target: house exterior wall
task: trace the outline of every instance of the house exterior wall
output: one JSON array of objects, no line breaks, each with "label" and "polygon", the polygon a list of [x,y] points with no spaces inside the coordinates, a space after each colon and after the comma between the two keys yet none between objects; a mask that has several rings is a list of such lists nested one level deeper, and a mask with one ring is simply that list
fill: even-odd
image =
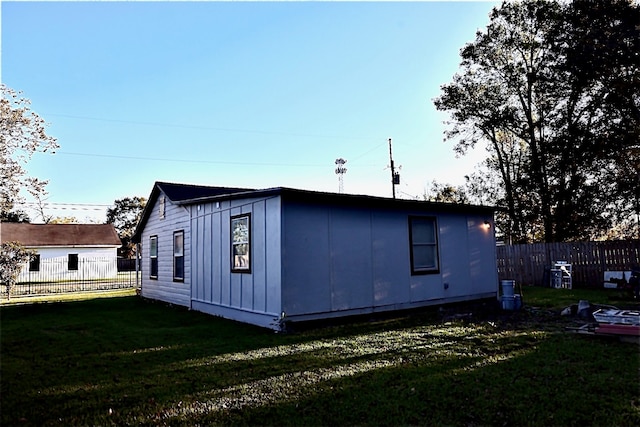
[{"label": "house exterior wall", "polygon": [[[25,263],[18,278],[17,282],[56,281],[98,279],[108,279],[117,277],[117,247],[28,247],[40,255],[39,271],[29,271],[29,263]],[[78,261],[77,270],[69,270],[69,254],[78,254]]]},{"label": "house exterior wall", "polygon": [[[271,197],[209,202],[189,206],[191,221],[191,269],[192,273],[191,296],[193,309],[215,315],[268,327],[278,321],[281,307],[280,296],[281,271],[280,266],[280,240],[281,230],[280,197]],[[233,272],[231,266],[231,217],[250,213],[250,272]]]},{"label": "house exterior wall", "polygon": [[[494,230],[485,228],[485,221],[493,222],[493,213],[489,208],[473,207],[468,208],[361,198],[316,197],[312,194],[283,191],[255,192],[249,195],[235,195],[185,201],[183,205],[174,204],[165,196],[164,219],[158,215],[163,194],[155,199],[139,235],[142,246],[142,296],[189,307],[198,311],[279,330],[283,321],[297,321],[417,307],[485,298],[498,298],[498,287]],[[427,274],[412,274],[410,224],[411,217],[433,217],[436,222],[438,269]],[[234,217],[248,215],[250,219],[250,270],[232,269],[232,221]],[[184,231],[184,281],[173,281],[173,236],[175,231]],[[150,278],[149,242],[152,236],[158,237],[158,278]]]},{"label": "house exterior wall", "polygon": [[[300,320],[405,308],[498,296],[494,232],[483,227],[484,221],[493,218],[465,213],[418,211],[331,206],[290,201],[283,204],[282,309],[290,320]],[[440,269],[438,273],[415,275],[411,273],[409,227],[409,216],[432,216],[437,218]]]},{"label": "house exterior wall", "polygon": [[[141,290],[142,296],[184,306],[190,307],[191,290],[190,285],[191,281],[190,266],[190,227],[189,212],[187,208],[172,203],[164,194],[160,194],[155,203],[152,211],[141,235]],[[184,231],[184,279],[180,281],[174,281],[173,269],[174,265],[173,242],[173,236],[176,231]],[[150,278],[150,239],[153,235],[158,237],[158,273],[157,278]],[[164,216],[160,216],[161,204],[164,204]]]}]

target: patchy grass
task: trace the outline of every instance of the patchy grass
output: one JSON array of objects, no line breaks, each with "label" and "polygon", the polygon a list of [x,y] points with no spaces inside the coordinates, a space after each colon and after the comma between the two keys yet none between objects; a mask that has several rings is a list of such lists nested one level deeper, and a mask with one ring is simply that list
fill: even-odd
[{"label": "patchy grass", "polygon": [[630,292],[614,289],[556,289],[540,287],[526,286],[517,289],[522,291],[524,303],[530,302],[537,307],[558,310],[560,310],[572,304],[577,304],[580,300],[584,300],[588,301],[592,304],[607,305],[612,305],[622,309],[627,308],[640,307],[640,301],[630,299]]},{"label": "patchy grass", "polygon": [[491,313],[470,319],[444,321],[435,309],[408,316],[315,328],[284,335],[131,296],[45,304],[2,306],[1,425],[424,425],[640,425],[640,397],[638,387],[640,364],[637,345],[596,337],[567,334],[562,330],[568,319],[559,318],[554,308],[566,306],[569,300],[557,303],[557,290],[524,289],[526,310],[509,314]]}]

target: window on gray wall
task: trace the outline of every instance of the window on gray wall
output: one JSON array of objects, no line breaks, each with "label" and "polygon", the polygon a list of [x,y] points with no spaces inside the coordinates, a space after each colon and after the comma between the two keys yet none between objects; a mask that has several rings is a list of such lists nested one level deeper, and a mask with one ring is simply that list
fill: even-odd
[{"label": "window on gray wall", "polygon": [[173,239],[174,243],[173,247],[174,269],[173,277],[174,281],[184,281],[184,230],[174,232]]},{"label": "window on gray wall", "polygon": [[409,217],[410,239],[410,249],[412,274],[427,274],[439,272],[439,260],[437,230],[437,223],[435,217],[416,217]]},{"label": "window on gray wall", "polygon": [[158,275],[158,236],[150,236],[149,255],[150,278],[157,279]]},{"label": "window on gray wall", "polygon": [[250,213],[231,217],[231,270],[234,272],[247,273],[251,273],[250,253],[251,255],[250,236],[251,232],[250,225]]}]

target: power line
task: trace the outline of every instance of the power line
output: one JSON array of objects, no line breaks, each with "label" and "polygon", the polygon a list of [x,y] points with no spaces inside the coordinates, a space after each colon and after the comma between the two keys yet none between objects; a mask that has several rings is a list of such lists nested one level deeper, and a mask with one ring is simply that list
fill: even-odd
[{"label": "power line", "polygon": [[355,157],[352,161],[352,162],[361,158],[374,151],[384,145],[386,145],[387,141],[385,139],[383,142],[371,149],[360,155]]},{"label": "power line", "polygon": [[204,126],[184,125],[168,123],[150,122],[130,120],[103,118],[50,113],[43,113],[45,116],[60,117],[83,120],[100,121],[114,123],[118,123],[149,126],[167,127],[185,129],[208,130],[228,132],[276,135],[304,137],[328,139],[350,139],[371,140],[378,139],[373,137],[357,136],[342,136],[328,135],[310,134],[290,132],[280,131],[270,131],[250,129],[244,129]]},{"label": "power line", "polygon": [[326,165],[314,164],[296,164],[284,163],[262,162],[247,162],[229,161],[207,160],[185,159],[177,159],[136,156],[113,155],[109,154],[87,153],[71,152],[57,151],[55,154],[92,157],[121,159],[131,160],[154,161],[158,161],[180,163],[220,164],[227,165],[262,166],[276,166],[299,167],[326,167]]},{"label": "power line", "polygon": [[[104,118],[52,113],[46,113],[47,116],[60,117],[83,120],[87,120],[138,125],[203,130],[209,130],[229,132],[265,134],[330,139],[355,140],[380,140],[376,137],[366,136],[344,136],[309,134],[279,131],[267,131],[263,130],[230,128],[206,126],[183,125],[171,123],[164,123]],[[156,158],[139,156],[131,156],[91,153],[86,153],[57,151],[58,154],[93,157],[124,159],[150,161],[162,161],[167,162],[190,163],[219,164],[236,165],[259,166],[327,167],[323,164],[292,164],[257,162],[245,162],[223,161],[200,160],[184,159]],[[386,143],[386,140],[371,149],[359,155],[352,158],[352,163],[361,158],[374,151]],[[364,166],[374,167],[378,165],[359,165]]]},{"label": "power line", "polygon": [[[244,166],[261,166],[284,167],[303,167],[326,168],[325,164],[282,163],[270,162],[247,162],[231,161],[209,160],[187,159],[163,158],[140,156],[133,156],[93,153],[70,152],[58,150],[50,154],[104,158],[111,158],[123,160],[157,161],[179,163],[210,164]],[[382,143],[360,155],[355,157],[355,161],[374,151],[386,143]],[[374,164],[361,164],[360,167],[377,167],[380,165]]]},{"label": "power line", "polygon": [[[69,203],[49,202],[44,202],[41,204],[46,205],[53,205],[74,206],[96,206],[109,207],[114,205],[112,204],[98,204],[76,203]],[[23,202],[25,203],[20,203],[18,204],[27,205],[37,205],[40,203],[36,202]]]},{"label": "power line", "polygon": [[44,202],[40,204],[36,202],[24,202],[22,203],[16,203],[16,205],[21,206],[32,209],[41,209],[39,208],[50,210],[69,210],[100,211],[113,206],[113,204],[97,204],[75,203],[66,203],[48,202]]}]

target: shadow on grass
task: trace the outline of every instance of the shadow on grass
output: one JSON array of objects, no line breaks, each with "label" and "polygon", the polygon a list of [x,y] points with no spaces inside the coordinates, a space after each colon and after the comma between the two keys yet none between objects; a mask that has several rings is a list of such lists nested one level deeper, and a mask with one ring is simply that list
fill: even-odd
[{"label": "shadow on grass", "polygon": [[[302,399],[265,406],[229,411],[227,421],[233,424],[251,424],[265,418],[283,420],[286,425],[332,425],[336,420],[345,425],[536,425],[540,426],[561,425],[638,425],[640,402],[637,391],[637,362],[631,367],[625,365],[637,350],[619,343],[608,343],[626,355],[610,362],[621,364],[602,366],[601,359],[610,357],[610,352],[602,351],[606,346],[596,348],[586,339],[574,337],[568,340],[561,336],[550,336],[539,341],[534,347],[509,357],[478,365],[475,360],[462,358],[447,364],[404,364],[364,373],[354,378],[334,380],[315,388],[313,394]],[[194,418],[198,422],[216,421],[210,414]]]},{"label": "shadow on grass", "polygon": [[[395,319],[310,330],[291,335],[278,335],[266,330],[128,296],[128,298],[2,308],[2,425],[179,425],[210,424],[288,425],[509,424],[540,425],[594,424],[619,425],[640,421],[638,396],[633,389],[638,371],[637,348],[615,342],[594,341],[531,327],[513,327],[517,322],[437,323],[430,316]],[[593,407],[604,401],[607,406],[594,412]]]}]

